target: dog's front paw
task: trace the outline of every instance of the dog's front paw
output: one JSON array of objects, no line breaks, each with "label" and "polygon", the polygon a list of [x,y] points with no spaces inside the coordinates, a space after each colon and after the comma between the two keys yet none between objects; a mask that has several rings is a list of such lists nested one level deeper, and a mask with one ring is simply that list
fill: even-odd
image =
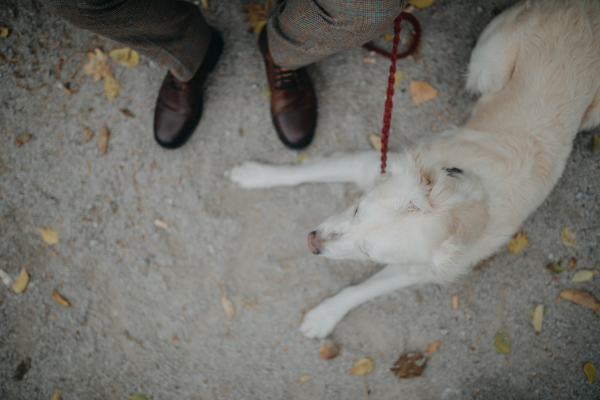
[{"label": "dog's front paw", "polygon": [[324,302],[307,312],[300,327],[300,330],[305,337],[310,338],[324,338],[332,332],[336,324],[343,318],[343,314],[340,314],[335,308],[325,302]]},{"label": "dog's front paw", "polygon": [[233,168],[229,173],[229,178],[234,182],[245,188],[267,188],[273,186],[272,173],[273,167],[271,166],[253,162],[246,162]]}]

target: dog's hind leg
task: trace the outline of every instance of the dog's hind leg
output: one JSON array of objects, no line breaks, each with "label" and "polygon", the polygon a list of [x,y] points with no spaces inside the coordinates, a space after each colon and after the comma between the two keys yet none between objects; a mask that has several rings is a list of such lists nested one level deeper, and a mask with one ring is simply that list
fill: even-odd
[{"label": "dog's hind leg", "polygon": [[389,265],[362,283],[357,285],[345,288],[340,293],[325,300],[314,308],[307,312],[300,327],[301,332],[308,338],[323,338],[333,331],[336,324],[352,309],[369,300],[398,289],[427,281],[427,275],[424,267],[399,265]]},{"label": "dog's hind leg", "polygon": [[364,188],[372,186],[379,173],[379,152],[360,152],[319,159],[309,159],[298,165],[292,166],[278,166],[251,162],[247,162],[233,168],[229,174],[230,179],[245,188],[267,188],[279,186],[294,186],[305,183],[347,182],[354,183]]},{"label": "dog's hind leg", "polygon": [[515,65],[519,48],[519,38],[522,33],[516,22],[517,18],[527,7],[526,2],[521,2],[502,13],[488,24],[479,38],[471,56],[467,77],[466,87],[470,92],[481,95],[500,91],[510,79]]}]

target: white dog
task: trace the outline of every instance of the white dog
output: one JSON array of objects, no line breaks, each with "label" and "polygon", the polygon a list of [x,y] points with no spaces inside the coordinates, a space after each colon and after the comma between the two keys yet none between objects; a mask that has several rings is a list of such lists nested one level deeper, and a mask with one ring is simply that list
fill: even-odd
[{"label": "white dog", "polygon": [[322,223],[309,237],[309,246],[313,253],[336,259],[371,260],[388,265],[363,283],[343,289],[340,293],[327,299],[306,314],[300,328],[305,337],[324,338],[350,310],[366,301],[399,288],[427,282],[446,283],[469,271],[474,264],[490,255],[507,242],[528,216],[542,203],[562,174],[577,132],[600,125],[600,3],[596,0],[528,0],[515,5],[494,19],[484,30],[472,54],[467,81],[467,89],[482,95],[469,121],[462,127],[432,143],[402,154],[390,154],[387,174],[379,176],[379,154],[375,152],[358,153],[304,163],[297,166],[274,166],[246,163],[231,170],[231,179],[246,188],[265,188],[277,186],[293,186],[308,182],[353,182],[369,190],[356,205]]}]

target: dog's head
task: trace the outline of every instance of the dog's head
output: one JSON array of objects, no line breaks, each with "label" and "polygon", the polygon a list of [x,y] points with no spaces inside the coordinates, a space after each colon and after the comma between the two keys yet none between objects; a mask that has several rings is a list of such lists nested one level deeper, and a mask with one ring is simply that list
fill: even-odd
[{"label": "dog's head", "polygon": [[483,192],[476,181],[468,178],[464,172],[458,168],[437,166],[425,166],[419,155],[407,153],[389,161],[387,174],[381,177],[375,187],[367,193],[354,205],[336,216],[329,218],[308,236],[309,247],[313,253],[334,259],[347,259],[370,260],[380,263],[397,264],[429,262],[444,245],[453,251],[475,239],[485,224],[486,210],[483,199]]}]

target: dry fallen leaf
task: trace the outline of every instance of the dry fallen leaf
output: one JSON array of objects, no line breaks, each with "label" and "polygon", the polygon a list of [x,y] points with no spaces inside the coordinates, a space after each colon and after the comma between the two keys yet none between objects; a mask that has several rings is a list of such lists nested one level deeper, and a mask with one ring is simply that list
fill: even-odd
[{"label": "dry fallen leaf", "polygon": [[98,146],[102,155],[105,155],[107,152],[107,148],[108,140],[110,136],[110,132],[105,123],[98,138]]},{"label": "dry fallen leaf", "polygon": [[392,39],[392,35],[389,33],[385,33],[385,35],[384,36],[386,41],[391,41]]},{"label": "dry fallen leaf", "polygon": [[129,67],[135,67],[139,62],[139,54],[138,52],[127,47],[121,48],[112,50],[109,55],[116,63],[122,66]]},{"label": "dry fallen leaf", "polygon": [[270,98],[272,94],[271,91],[272,90],[268,87],[264,89],[262,93],[265,99],[266,98]]},{"label": "dry fallen leaf", "polygon": [[[545,317],[546,314],[548,309],[548,306],[544,306],[543,309],[543,316]],[[533,319],[535,311],[536,307],[533,307],[531,310],[531,316]]]},{"label": "dry fallen leaf", "polygon": [[510,339],[508,334],[505,329],[504,327],[503,329],[496,334],[494,340],[494,346],[498,354],[508,354],[510,351]]},{"label": "dry fallen leaf", "polygon": [[88,126],[84,127],[84,137],[85,141],[89,141],[93,136],[93,132]]},{"label": "dry fallen leaf", "polygon": [[310,376],[308,375],[303,375],[297,379],[296,382],[305,382],[309,380],[310,378]]},{"label": "dry fallen leaf", "polygon": [[594,365],[590,363],[586,363],[583,368],[585,374],[588,380],[590,386],[593,382],[595,378],[597,372],[595,367]]},{"label": "dry fallen leaf", "polygon": [[414,104],[417,108],[421,104],[435,99],[437,96],[437,90],[431,86],[428,82],[420,81],[414,81],[414,80],[410,82],[409,87],[410,93]]},{"label": "dry fallen leaf", "polygon": [[41,236],[45,243],[52,245],[59,243],[60,236],[59,235],[56,231],[49,229],[45,229],[41,227],[38,227],[39,230],[41,234]]},{"label": "dry fallen leaf", "polygon": [[322,359],[326,359],[327,360],[332,359],[336,357],[340,354],[340,347],[333,343],[322,345],[319,351],[319,355]]},{"label": "dry fallen leaf", "polygon": [[596,270],[580,270],[575,274],[571,280],[571,282],[584,282],[589,280],[598,273],[597,272]]},{"label": "dry fallen leaf", "polygon": [[594,154],[600,144],[600,137],[597,135],[593,135],[592,141],[591,152],[592,156]]},{"label": "dry fallen leaf", "polygon": [[438,348],[441,343],[440,341],[436,341],[436,342],[429,346],[428,351],[428,357],[430,357]]},{"label": "dry fallen leaf", "polygon": [[423,357],[423,355],[419,353],[405,353],[396,361],[394,365],[391,369],[395,374],[399,378],[405,379],[414,377],[421,376],[426,365],[428,359]]},{"label": "dry fallen leaf", "polygon": [[535,307],[533,318],[533,324],[534,330],[538,333],[540,333],[542,329],[542,324],[544,313],[544,306],[542,305],[537,305],[539,306]]},{"label": "dry fallen leaf", "polygon": [[208,0],[200,0],[202,5],[204,9],[208,9],[209,8],[209,4]]},{"label": "dry fallen leaf", "polygon": [[403,75],[402,71],[397,70],[394,75],[394,79],[395,79],[393,87],[396,88],[402,80],[403,79]]},{"label": "dry fallen leaf", "polygon": [[105,78],[104,85],[103,89],[105,94],[109,100],[116,98],[119,93],[120,89],[120,86],[116,81],[113,75],[109,73]]},{"label": "dry fallen leaf", "polygon": [[310,157],[310,156],[306,151],[302,151],[298,156],[298,163],[301,163],[307,159],[311,158]]},{"label": "dry fallen leaf", "polygon": [[120,109],[121,112],[127,117],[134,118],[135,116],[130,110],[126,109]]},{"label": "dry fallen leaf", "polygon": [[347,372],[350,374],[361,375],[361,376],[366,374],[372,371],[374,366],[374,364],[372,360],[367,358],[362,358],[354,364],[354,366]]},{"label": "dry fallen leaf", "polygon": [[249,4],[244,11],[248,20],[251,24],[247,27],[252,30],[255,35],[259,34],[266,24],[268,19],[268,13],[270,6],[270,2],[271,1],[267,0],[264,9],[262,5],[256,4]]},{"label": "dry fallen leaf", "polygon": [[453,295],[452,297],[452,301],[453,309],[456,310],[459,308],[459,299],[458,295]]},{"label": "dry fallen leaf", "polygon": [[418,8],[420,9],[423,8],[430,6],[435,0],[409,0],[408,3],[409,4],[413,5]]},{"label": "dry fallen leaf", "polygon": [[508,249],[511,253],[516,254],[520,252],[523,248],[527,246],[529,242],[527,234],[522,231],[517,232],[507,244]]},{"label": "dry fallen leaf", "polygon": [[9,29],[6,27],[0,27],[0,37],[7,37],[9,33]]},{"label": "dry fallen leaf", "polygon": [[228,335],[231,322],[232,319],[235,315],[235,308],[234,303],[230,300],[228,296],[227,297],[219,286],[219,288],[221,291],[221,303],[227,314],[228,318],[226,329],[226,335]]},{"label": "dry fallen leaf", "polygon": [[155,219],[154,223],[156,227],[167,230],[166,229],[168,228],[168,223],[160,219]]},{"label": "dry fallen leaf", "polygon": [[362,60],[363,64],[375,64],[375,58],[373,57],[363,57]]},{"label": "dry fallen leaf", "polygon": [[146,396],[142,394],[134,394],[136,395],[132,395],[128,396],[128,399],[131,400],[148,400]]},{"label": "dry fallen leaf", "polygon": [[551,262],[545,266],[545,268],[555,274],[559,274],[567,270],[565,269],[558,264],[554,262]]},{"label": "dry fallen leaf", "polygon": [[379,151],[381,150],[381,137],[372,133],[370,135],[369,133],[369,138],[370,142],[375,149]]},{"label": "dry fallen leaf", "polygon": [[22,146],[23,144],[28,142],[31,140],[32,136],[31,134],[26,133],[20,135],[16,138],[14,144],[18,147]]},{"label": "dry fallen leaf", "polygon": [[21,272],[20,273],[13,284],[12,288],[15,293],[22,293],[26,288],[28,284],[30,278],[25,268],[22,268]]},{"label": "dry fallen leaf", "polygon": [[582,305],[591,309],[597,312],[600,312],[600,303],[589,293],[581,290],[569,289],[561,292],[559,296],[565,299],[578,304]]},{"label": "dry fallen leaf", "polygon": [[57,388],[54,394],[51,399],[52,400],[58,400],[60,397],[60,393],[58,389]]},{"label": "dry fallen leaf", "polygon": [[92,52],[87,53],[87,57],[89,61],[83,68],[83,73],[87,75],[93,74],[93,82],[96,82],[107,77],[109,74],[110,68],[108,65],[108,56],[98,48],[97,48]]},{"label": "dry fallen leaf", "polygon": [[561,229],[561,235],[563,243],[568,247],[574,247],[577,242],[577,238],[574,232],[569,228],[567,226],[563,225]]},{"label": "dry fallen leaf", "polygon": [[2,269],[0,269],[0,280],[5,286],[10,287],[12,282],[12,278]]},{"label": "dry fallen leaf", "polygon": [[567,270],[570,270],[574,268],[577,264],[577,259],[574,257],[572,257],[568,265]]},{"label": "dry fallen leaf", "polygon": [[54,289],[53,294],[53,296],[58,303],[64,306],[69,306],[71,305],[69,301],[65,299],[58,293],[56,289]]}]

